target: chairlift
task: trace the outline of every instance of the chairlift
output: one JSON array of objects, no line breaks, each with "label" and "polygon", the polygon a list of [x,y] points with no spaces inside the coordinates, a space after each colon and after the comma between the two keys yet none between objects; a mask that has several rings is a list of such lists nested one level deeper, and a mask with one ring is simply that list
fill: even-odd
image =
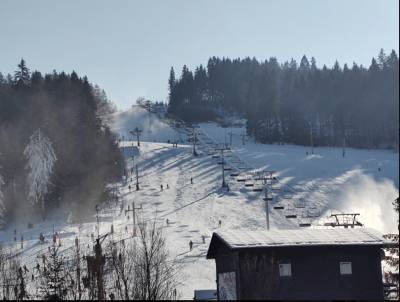
[{"label": "chairlift", "polygon": [[233,169],[230,167],[224,167],[225,172],[226,171],[229,171]]},{"label": "chairlift", "polygon": [[284,206],[274,206],[273,209],[278,210],[283,210],[284,208]]},{"label": "chairlift", "polygon": [[262,192],[263,191],[263,187],[254,187],[253,190],[255,192]]},{"label": "chairlift", "polygon": [[233,172],[229,175],[232,177],[234,177],[239,176],[239,172]]},{"label": "chairlift", "polygon": [[240,182],[245,182],[246,180],[246,178],[237,178],[237,181]]},{"label": "chairlift", "polygon": [[290,215],[286,215],[284,216],[288,219],[297,218],[297,215],[295,214],[288,214]]},{"label": "chairlift", "polygon": [[311,223],[299,223],[299,227],[310,227],[311,225]]},{"label": "chairlift", "polygon": [[246,184],[245,182],[245,187],[253,187],[254,185],[255,184],[251,182],[247,182]]}]

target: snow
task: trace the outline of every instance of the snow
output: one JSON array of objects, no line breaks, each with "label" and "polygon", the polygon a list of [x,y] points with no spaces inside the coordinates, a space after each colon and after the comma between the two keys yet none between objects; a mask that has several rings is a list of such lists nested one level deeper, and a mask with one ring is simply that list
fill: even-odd
[{"label": "snow", "polygon": [[[150,123],[147,111],[135,105],[131,110],[114,115],[113,129],[126,139],[131,139],[129,131],[137,127],[143,129],[139,154],[135,151],[134,163],[138,164],[140,191],[129,190],[129,185],[135,188],[135,174],[129,176],[127,181],[115,184],[121,198],[123,207],[112,205],[103,207],[100,213],[100,234],[108,233],[113,224],[115,234],[104,241],[132,238],[132,216],[125,216],[124,210],[134,202],[136,207],[143,205],[138,214],[142,220],[156,219],[164,234],[171,260],[181,267],[179,291],[182,299],[193,299],[194,290],[216,288],[215,262],[205,259],[213,232],[265,231],[266,221],[263,192],[256,192],[230,176],[231,171],[225,171],[230,190],[221,189],[221,166],[216,163],[221,160],[208,155],[210,147],[205,141],[217,143],[229,142],[229,128],[222,128],[212,123],[198,124],[198,157],[192,156],[192,147],[187,140],[189,131],[183,128],[176,128],[152,113]],[[299,230],[299,222],[308,221],[316,224],[331,212],[352,211],[361,213],[359,220],[369,228],[374,228],[384,233],[395,231],[397,218],[391,203],[398,194],[398,153],[384,150],[366,150],[346,149],[346,157],[342,158],[342,148],[315,148],[315,154],[310,154],[311,148],[291,145],[261,145],[248,138],[244,147],[240,136],[244,131],[244,127],[232,128],[232,156],[225,159],[235,171],[245,171],[238,168],[275,170],[278,181],[275,185],[281,187],[281,191],[274,191],[270,209],[271,232],[278,230]],[[62,245],[60,252],[66,254],[74,252],[74,238],[79,237],[82,254],[92,252],[91,234],[97,234],[95,215],[83,223],[67,223],[68,213],[61,211],[50,220],[34,224],[34,229],[26,229],[26,221],[10,226],[8,230],[0,232],[0,243],[7,249],[18,252],[20,260],[33,267],[50,244],[39,244],[38,238],[41,231],[50,242],[53,229],[60,233]],[[297,219],[286,219],[286,214],[297,214]],[[23,235],[25,248],[21,249],[19,239]],[[176,149],[167,140],[180,142]],[[17,241],[13,241],[13,229],[17,229]],[[133,161],[129,159],[126,164],[129,172]],[[131,142],[122,142],[121,146],[133,146]],[[277,205],[285,206],[283,210],[272,209]],[[189,251],[189,241],[193,241],[193,249]],[[318,217],[301,217],[311,213]],[[136,147],[136,137],[132,143]],[[192,176],[194,183],[189,182]],[[133,177],[133,182],[128,181]]]},{"label": "snow", "polygon": [[388,244],[392,244],[392,242],[384,239],[382,234],[373,229],[367,228],[357,228],[351,229],[337,228],[335,229],[308,229],[286,230],[254,231],[228,230],[215,232],[214,235],[223,240],[228,246],[231,249],[258,247],[285,246],[303,246],[326,245],[377,245],[382,246]]},{"label": "snow", "polygon": [[[219,142],[230,142],[229,133],[232,132],[232,148],[237,156],[244,162],[247,167],[263,169],[275,170],[284,189],[292,193],[292,198],[288,200],[283,198],[284,194],[280,194],[274,199],[274,203],[284,205],[293,204],[295,200],[305,201],[309,208],[314,207],[318,208],[323,216],[328,215],[332,212],[356,212],[361,214],[361,221],[369,227],[375,228],[384,233],[397,231],[397,215],[393,210],[392,202],[399,194],[399,154],[390,150],[366,150],[346,148],[346,157],[342,159],[342,148],[328,147],[314,147],[314,154],[311,154],[311,147],[288,145],[275,145],[259,144],[248,138],[243,146],[241,135],[245,131],[244,127],[222,128],[213,123],[201,123],[198,128],[212,140]],[[280,228],[284,225],[275,225]]]}]

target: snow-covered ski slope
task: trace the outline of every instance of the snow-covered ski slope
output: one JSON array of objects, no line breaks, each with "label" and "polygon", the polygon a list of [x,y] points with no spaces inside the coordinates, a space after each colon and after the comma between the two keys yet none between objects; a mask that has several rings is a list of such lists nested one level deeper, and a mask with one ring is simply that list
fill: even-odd
[{"label": "snow-covered ski slope", "polygon": [[[193,289],[215,289],[215,262],[205,259],[212,232],[218,230],[265,230],[266,220],[263,192],[252,190],[259,185],[250,172],[255,169],[265,169],[277,171],[270,187],[274,187],[270,209],[271,229],[297,229],[301,222],[309,221],[316,224],[331,211],[354,211],[361,214],[359,220],[368,227],[375,228],[382,232],[395,232],[396,218],[391,201],[398,196],[398,154],[389,151],[348,149],[344,159],[340,148],[316,148],[313,155],[305,155],[311,148],[287,145],[282,146],[257,144],[249,139],[242,145],[243,128],[222,128],[212,123],[199,124],[196,130],[199,141],[197,146],[198,156],[192,156],[192,146],[186,141],[192,130],[185,127],[176,128],[174,123],[165,121],[152,114],[150,122],[148,112],[136,106],[130,110],[116,114],[113,129],[126,139],[131,137],[129,131],[137,127],[143,130],[140,154],[133,159],[139,168],[140,190],[136,192],[134,174],[117,185],[123,205],[105,207],[100,214],[100,235],[109,232],[113,223],[115,233],[112,238],[116,241],[131,237],[132,217],[125,216],[124,210],[134,202],[136,207],[143,206],[138,212],[142,220],[157,219],[164,232],[171,258],[182,267],[180,292],[183,299],[193,299]],[[36,225],[33,230],[26,230],[26,225],[16,226],[18,242],[14,242],[13,225],[8,231],[0,232],[0,240],[6,248],[17,250],[21,260],[30,266],[34,266],[48,247],[38,243],[39,232],[43,232],[50,242],[53,226],[60,234],[64,253],[73,252],[75,237],[79,237],[82,253],[88,253],[92,249],[91,234],[97,235],[95,217],[90,221],[78,224],[68,223],[59,219]],[[237,135],[232,135],[232,150],[225,159],[227,166],[232,169],[225,171],[230,190],[221,189],[221,160],[214,151],[215,144],[222,143],[231,141],[228,134],[231,130]],[[24,249],[20,248],[19,238],[22,233],[24,237]],[[132,166],[132,159],[128,158],[127,163],[129,173]],[[176,149],[167,140],[180,142]],[[237,182],[239,177],[250,177],[244,182]],[[122,145],[131,146],[132,141],[123,141]],[[193,250],[189,250],[189,241],[193,241]],[[240,172],[239,176],[230,176],[236,171]],[[289,215],[296,215],[296,218],[285,218]],[[253,182],[253,187],[244,185]],[[284,206],[279,210],[273,206]]]}]

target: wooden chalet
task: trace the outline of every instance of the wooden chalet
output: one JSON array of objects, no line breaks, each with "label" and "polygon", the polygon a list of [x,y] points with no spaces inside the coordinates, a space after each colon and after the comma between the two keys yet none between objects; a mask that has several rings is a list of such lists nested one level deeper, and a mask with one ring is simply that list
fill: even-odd
[{"label": "wooden chalet", "polygon": [[272,230],[268,231],[244,231],[236,230],[215,232],[212,237],[206,259],[215,259],[216,266],[217,298],[221,300],[266,299],[280,300],[285,299],[362,300],[367,299],[371,300],[383,299],[382,271],[381,267],[382,247],[392,246],[394,242],[386,241],[379,232],[372,229],[364,228],[345,229],[341,228],[323,229]]}]

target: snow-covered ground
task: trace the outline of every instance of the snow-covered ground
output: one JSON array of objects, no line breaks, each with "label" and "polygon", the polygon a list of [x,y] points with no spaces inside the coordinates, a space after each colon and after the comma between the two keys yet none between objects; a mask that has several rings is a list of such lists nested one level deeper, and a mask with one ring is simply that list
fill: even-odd
[{"label": "snow-covered ground", "polygon": [[[113,129],[126,139],[131,138],[129,131],[137,127],[143,130],[139,155],[134,158],[139,167],[140,191],[135,190],[134,175],[117,185],[124,207],[119,206],[106,208],[101,211],[100,233],[107,233],[114,224],[114,240],[129,237],[132,227],[132,217],[125,216],[124,211],[129,205],[142,206],[139,215],[144,220],[156,218],[163,229],[171,256],[182,268],[180,292],[181,298],[192,299],[194,289],[215,289],[215,262],[205,258],[211,236],[214,230],[262,230],[266,228],[266,216],[262,192],[256,192],[229,175],[236,169],[243,173],[244,169],[267,169],[276,171],[277,180],[273,185],[281,189],[274,192],[270,209],[271,229],[295,229],[305,220],[318,224],[322,217],[333,211],[355,211],[362,215],[358,218],[365,226],[375,228],[382,232],[395,232],[396,216],[391,202],[398,196],[399,181],[398,170],[398,154],[391,151],[347,149],[345,159],[340,148],[316,148],[311,156],[311,148],[287,145],[282,146],[257,144],[249,139],[242,145],[243,128],[225,129],[211,123],[198,124],[197,135],[200,141],[197,147],[200,156],[192,156],[192,146],[187,141],[187,129],[171,127],[153,114],[150,122],[148,113],[140,107],[134,107],[129,111],[116,114]],[[94,216],[90,221],[80,224],[72,224],[59,220],[35,225],[34,229],[22,231],[24,238],[24,248],[20,250],[19,243],[13,243],[13,227],[8,231],[0,232],[0,239],[6,247],[19,250],[21,259],[33,266],[47,247],[39,244],[37,238],[42,231],[48,239],[54,227],[61,234],[63,248],[72,250],[74,237],[79,236],[82,250],[87,252],[92,248],[90,236],[97,233]],[[222,167],[218,163],[219,159],[208,155],[214,143],[230,142],[229,133],[232,129],[232,153],[225,161],[234,170],[226,171],[226,179],[230,187],[229,192],[221,188]],[[184,142],[174,149],[168,140]],[[289,214],[297,214],[295,219],[285,218]],[[284,206],[283,210],[272,209],[276,205]],[[189,241],[193,241],[193,250],[189,251]],[[17,227],[19,242],[22,227]],[[133,160],[127,159],[128,171]],[[125,141],[120,144],[128,146],[133,143]]]}]

